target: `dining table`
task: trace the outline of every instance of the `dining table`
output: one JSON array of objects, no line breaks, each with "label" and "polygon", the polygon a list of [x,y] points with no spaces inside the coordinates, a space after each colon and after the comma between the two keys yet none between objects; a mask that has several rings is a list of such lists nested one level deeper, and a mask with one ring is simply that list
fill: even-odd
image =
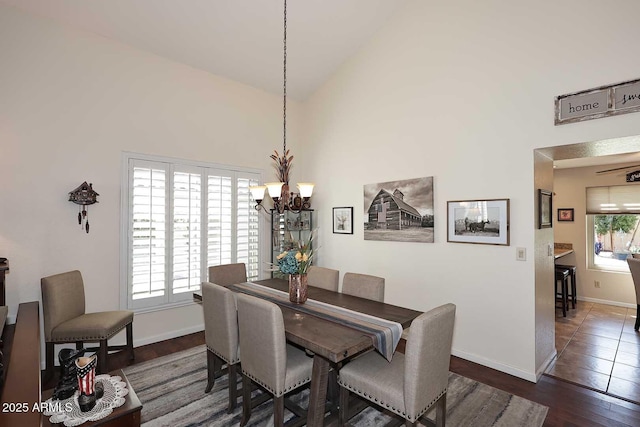
[{"label": "dining table", "polygon": [[[282,312],[287,341],[309,351],[313,356],[313,364],[307,420],[307,426],[323,426],[325,422],[327,391],[330,369],[338,370],[342,364],[355,356],[374,348],[375,338],[359,329],[349,326],[342,322],[313,314],[302,304],[284,304],[279,304]],[[398,323],[404,328],[408,328],[413,320],[423,312],[394,305],[309,286],[308,293],[308,302],[318,302],[341,308],[375,318]],[[259,285],[272,290],[277,290],[288,293],[288,282],[282,279],[273,278],[250,282],[251,285]],[[230,285],[228,287],[236,292],[244,292],[241,286]],[[194,301],[201,301],[202,297],[200,292],[193,292]]]}]

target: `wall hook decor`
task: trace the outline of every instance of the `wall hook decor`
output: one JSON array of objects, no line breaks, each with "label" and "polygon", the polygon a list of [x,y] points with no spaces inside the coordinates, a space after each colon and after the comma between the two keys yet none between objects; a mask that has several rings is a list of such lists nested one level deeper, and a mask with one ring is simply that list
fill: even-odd
[{"label": "wall hook decor", "polygon": [[88,218],[88,206],[98,202],[97,197],[99,194],[92,189],[92,184],[85,181],[78,187],[69,193],[69,201],[79,204],[78,223],[82,226],[84,220],[84,228],[88,234],[90,229]]}]

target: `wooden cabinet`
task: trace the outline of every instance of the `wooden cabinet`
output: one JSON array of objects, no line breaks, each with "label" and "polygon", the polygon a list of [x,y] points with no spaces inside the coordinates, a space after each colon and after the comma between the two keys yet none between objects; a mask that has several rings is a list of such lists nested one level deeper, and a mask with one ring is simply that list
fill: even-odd
[{"label": "wooden cabinet", "polygon": [[[297,241],[308,241],[314,227],[315,217],[315,212],[312,210],[304,210],[297,212],[287,210],[281,213],[271,209],[271,262],[275,264],[277,261],[277,256],[283,252],[290,250],[297,246]],[[284,278],[283,274],[277,271],[272,273],[272,277]]]}]

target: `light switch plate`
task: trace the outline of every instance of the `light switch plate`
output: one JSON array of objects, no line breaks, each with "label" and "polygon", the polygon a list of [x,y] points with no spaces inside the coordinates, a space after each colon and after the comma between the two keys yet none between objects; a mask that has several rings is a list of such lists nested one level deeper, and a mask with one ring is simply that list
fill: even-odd
[{"label": "light switch plate", "polygon": [[519,248],[516,248],[516,260],[521,261],[526,261],[526,248],[521,247],[517,247]]}]

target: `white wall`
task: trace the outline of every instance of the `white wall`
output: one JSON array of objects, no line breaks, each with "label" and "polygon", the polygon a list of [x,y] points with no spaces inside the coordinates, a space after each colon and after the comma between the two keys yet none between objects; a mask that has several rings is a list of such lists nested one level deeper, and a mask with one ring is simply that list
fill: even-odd
[{"label": "white wall", "polygon": [[[2,165],[0,169],[0,255],[10,259],[10,272],[7,277],[7,302],[13,319],[20,302],[40,300],[40,277],[79,268],[85,277],[87,311],[119,309],[119,253],[121,152],[128,151],[271,170],[269,154],[282,145],[282,102],[280,97],[193,69],[94,35],[77,31],[0,5],[0,148]],[[202,313],[199,305],[172,310],[136,315],[134,323],[134,342],[138,345],[202,329]],[[99,195],[99,203],[89,207],[90,234],[84,233],[77,222],[78,206],[68,202],[68,193],[85,180],[92,183]],[[289,128],[292,140],[296,141],[299,104],[290,102],[288,111],[293,122]]]},{"label": "white wall", "polygon": [[[574,253],[566,257],[567,263],[577,266],[577,294],[579,298],[591,301],[632,307],[636,307],[635,289],[629,272],[609,272],[600,270],[588,269],[587,265],[589,252],[593,250],[587,243],[586,210],[586,187],[592,187],[614,185],[638,185],[625,183],[626,170],[615,173],[599,174],[595,172],[633,164],[603,165],[595,167],[587,167],[564,169],[558,169],[554,171],[554,203],[557,208],[574,208],[574,222],[556,222],[554,226],[554,236],[556,242],[562,242],[573,243]],[[594,283],[597,279],[601,283],[600,288],[595,288]]]},{"label": "white wall", "polygon": [[[341,270],[386,276],[386,301],[423,310],[448,302],[458,305],[453,347],[454,354],[532,380],[553,353],[553,292],[536,288],[535,258],[546,257],[545,246],[553,241],[553,230],[536,234],[534,149],[640,133],[638,113],[557,127],[553,125],[554,96],[639,77],[640,57],[630,54],[640,31],[635,25],[608,25],[618,17],[639,16],[640,4],[634,0],[606,2],[572,0],[560,2],[544,1],[526,5],[508,0],[449,2],[412,1],[401,11],[305,105],[305,128],[310,151],[303,157],[317,185],[313,203],[322,213],[320,220],[321,264]],[[363,184],[434,175],[436,227],[434,244],[363,241]],[[495,246],[446,243],[446,201],[480,198],[509,198],[511,202],[511,246]],[[332,206],[355,206],[355,235],[332,235],[330,210]],[[543,267],[538,283],[552,283],[552,269]],[[516,261],[516,246],[527,249],[527,262]]]}]

